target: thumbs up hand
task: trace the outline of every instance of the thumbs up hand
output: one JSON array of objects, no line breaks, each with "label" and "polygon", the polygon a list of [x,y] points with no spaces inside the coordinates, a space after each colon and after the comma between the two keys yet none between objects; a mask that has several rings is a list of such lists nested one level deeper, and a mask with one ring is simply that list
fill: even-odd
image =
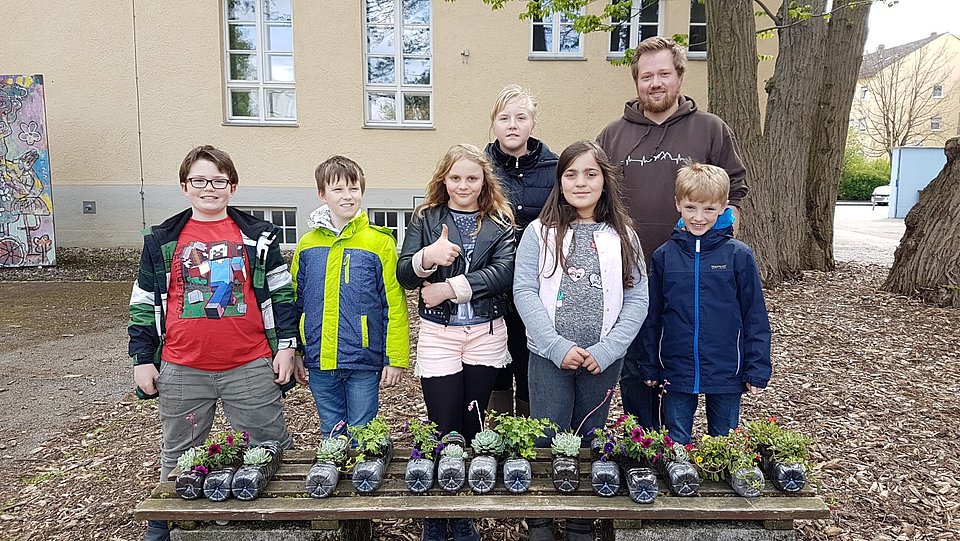
[{"label": "thumbs up hand", "polygon": [[453,243],[448,240],[448,229],[446,224],[443,223],[440,236],[436,241],[423,249],[423,264],[424,268],[432,268],[436,266],[450,266],[459,255],[461,251],[461,247]]}]

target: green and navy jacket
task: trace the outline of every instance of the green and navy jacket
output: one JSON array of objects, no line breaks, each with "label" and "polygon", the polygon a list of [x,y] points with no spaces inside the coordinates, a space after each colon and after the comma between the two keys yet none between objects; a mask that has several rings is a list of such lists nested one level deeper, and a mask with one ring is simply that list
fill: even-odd
[{"label": "green and navy jacket", "polygon": [[[180,234],[192,215],[192,209],[187,209],[158,225],[143,230],[144,242],[137,280],[134,284],[129,306],[130,319],[128,323],[129,353],[135,365],[153,363],[159,367],[162,347],[165,337],[168,292],[173,257]],[[246,256],[252,271],[252,287],[262,316],[266,338],[274,355],[280,349],[295,348],[297,343],[296,313],[291,275],[280,251],[279,229],[274,225],[228,206],[227,213],[240,229]]]},{"label": "green and navy jacket", "polygon": [[397,254],[396,241],[389,229],[370,224],[367,216],[362,210],[338,233],[330,220],[329,210],[325,205],[312,213],[308,224],[314,228],[300,238],[291,266],[306,367],[322,369],[381,370],[384,366],[409,367],[409,336],[408,315],[405,295],[396,278]]}]

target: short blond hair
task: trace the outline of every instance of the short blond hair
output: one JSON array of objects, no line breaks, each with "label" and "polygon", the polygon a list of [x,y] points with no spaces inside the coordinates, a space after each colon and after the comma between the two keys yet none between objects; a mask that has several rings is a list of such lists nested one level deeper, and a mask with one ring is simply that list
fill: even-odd
[{"label": "short blond hair", "polygon": [[532,119],[536,121],[536,109],[538,104],[534,93],[530,90],[522,87],[516,84],[511,84],[506,86],[499,92],[490,115],[491,131],[497,117],[506,107],[512,100],[527,101],[527,108],[530,113]]},{"label": "short blond hair", "polygon": [[719,167],[705,164],[693,163],[680,168],[677,174],[675,196],[678,201],[685,199],[696,202],[707,203],[721,202],[725,205],[728,200],[730,185],[729,177],[725,170]]},{"label": "short blond hair", "polygon": [[674,66],[678,76],[682,78],[685,72],[686,64],[686,53],[681,46],[671,39],[659,36],[654,36],[643,40],[638,44],[634,51],[631,61],[631,71],[634,82],[638,81],[639,69],[638,62],[641,56],[645,54],[652,54],[661,51],[670,51],[673,57]]}]

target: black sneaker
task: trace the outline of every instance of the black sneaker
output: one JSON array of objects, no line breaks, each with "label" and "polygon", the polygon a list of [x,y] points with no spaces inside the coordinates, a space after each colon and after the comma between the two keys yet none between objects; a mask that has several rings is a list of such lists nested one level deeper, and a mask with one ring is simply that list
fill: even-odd
[{"label": "black sneaker", "polygon": [[470,519],[450,519],[450,526],[454,536],[454,541],[480,541],[480,535],[475,526],[474,520]]},{"label": "black sneaker", "polygon": [[556,537],[555,535],[554,520],[550,519],[527,519],[530,541],[555,541]]},{"label": "black sneaker", "polygon": [[421,541],[447,541],[447,519],[438,519],[428,518],[423,520],[423,530],[421,538]]},{"label": "black sneaker", "polygon": [[167,521],[150,520],[144,536],[144,541],[169,541],[170,537],[168,525]]},{"label": "black sneaker", "polygon": [[568,519],[566,522],[567,541],[593,541],[595,540],[593,525],[593,520],[587,519]]}]

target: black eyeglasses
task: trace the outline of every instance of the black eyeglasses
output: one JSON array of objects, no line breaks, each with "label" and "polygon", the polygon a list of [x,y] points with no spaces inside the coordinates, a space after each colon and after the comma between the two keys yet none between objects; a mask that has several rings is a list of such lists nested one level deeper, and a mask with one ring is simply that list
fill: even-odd
[{"label": "black eyeglasses", "polygon": [[198,189],[204,189],[209,184],[215,189],[225,189],[230,185],[230,181],[227,179],[216,178],[218,179],[209,179],[198,177],[193,177],[187,179],[192,187]]}]

